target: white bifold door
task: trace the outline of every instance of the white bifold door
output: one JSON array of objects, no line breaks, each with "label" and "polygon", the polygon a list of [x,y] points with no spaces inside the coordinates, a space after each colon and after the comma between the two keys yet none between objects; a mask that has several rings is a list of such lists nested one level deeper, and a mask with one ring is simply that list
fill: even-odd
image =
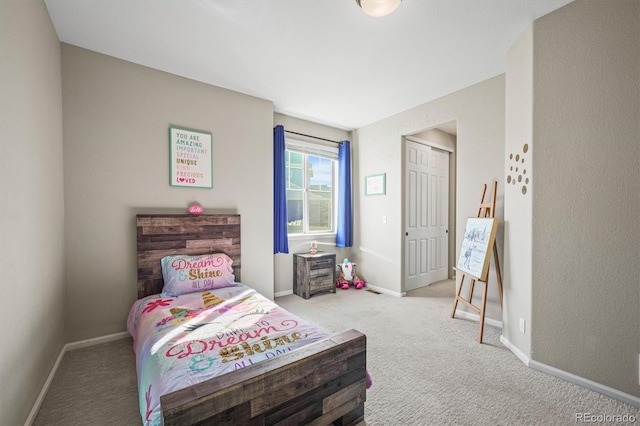
[{"label": "white bifold door", "polygon": [[405,188],[405,291],[416,289],[447,278],[448,274],[448,249],[449,187],[449,152],[406,139]]}]

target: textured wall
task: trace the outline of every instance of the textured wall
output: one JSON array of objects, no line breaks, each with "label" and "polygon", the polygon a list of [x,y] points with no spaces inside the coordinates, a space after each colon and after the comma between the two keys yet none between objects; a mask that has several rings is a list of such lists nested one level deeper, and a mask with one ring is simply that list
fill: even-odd
[{"label": "textured wall", "polygon": [[536,168],[533,200],[532,359],[635,396],[640,396],[638,381],[638,351],[640,339],[640,299],[638,279],[640,275],[640,91],[638,74],[640,62],[640,2],[636,0],[622,0],[613,2],[577,1],[536,21],[534,27],[533,162]]},{"label": "textured wall", "polygon": [[0,351],[0,382],[3,386],[0,396],[0,423],[11,425],[24,423],[63,345],[64,316],[64,215],[62,113],[62,96],[60,62],[60,45],[43,1],[0,1],[0,91],[2,98],[0,109],[0,182],[0,290],[0,315],[2,347]]},{"label": "textured wall", "polygon": [[[267,297],[273,297],[273,273],[272,152],[273,104],[268,101],[186,79],[86,50],[62,44],[64,107],[64,141],[66,218],[67,326],[70,341],[123,331],[129,309],[136,296],[135,217],[136,213],[184,213],[189,203],[197,200],[208,213],[236,213],[242,216],[242,280]],[[213,137],[213,189],[173,187],[169,186],[169,153],[168,130],[170,125],[210,132]]]},{"label": "textured wall", "polygon": [[[505,227],[504,260],[504,282],[503,336],[528,358],[531,354],[531,328],[532,324],[531,311],[532,261],[532,210],[535,179],[532,161],[534,148],[533,136],[533,26],[530,26],[519,38],[507,54],[505,110],[505,201],[504,205]],[[520,330],[520,317],[525,321],[524,334]]]},{"label": "textured wall", "polygon": [[[365,197],[362,187],[354,187],[357,208],[361,212],[358,237],[355,242],[361,258],[359,265],[361,271],[366,272],[368,282],[397,294],[404,292],[403,279],[402,252],[404,242],[403,215],[403,149],[402,136],[415,134],[449,121],[457,120],[457,149],[455,153],[457,165],[456,212],[457,243],[455,252],[459,253],[467,217],[476,216],[483,183],[491,185],[493,181],[499,181],[496,208],[496,217],[503,221],[503,207],[504,127],[504,76],[500,75],[446,96],[424,104],[357,130],[354,137],[358,154],[356,168],[358,184],[362,185],[365,176],[378,173],[386,173],[386,196]],[[491,277],[487,317],[502,320],[498,296],[495,271],[491,261]],[[502,257],[503,233],[501,223],[497,237],[499,252]],[[387,216],[387,224],[382,224],[381,215]]]}]

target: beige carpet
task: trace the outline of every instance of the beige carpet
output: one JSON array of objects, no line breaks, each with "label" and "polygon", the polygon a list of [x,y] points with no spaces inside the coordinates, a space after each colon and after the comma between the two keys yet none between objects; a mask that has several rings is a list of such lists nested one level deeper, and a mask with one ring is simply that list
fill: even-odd
[{"label": "beige carpet", "polygon": [[[328,332],[336,332],[354,328],[366,333],[368,341],[368,369],[373,379],[373,386],[368,392],[365,407],[365,421],[367,425],[574,425],[578,414],[635,416],[636,424],[640,423],[640,409],[528,368],[499,342],[500,330],[490,326],[485,327],[485,344],[476,343],[477,322],[449,318],[454,292],[454,282],[446,281],[410,293],[408,297],[400,298],[354,289],[316,295],[307,301],[295,295],[278,298],[277,302],[290,311],[313,322]],[[135,365],[130,338],[66,353],[34,425],[141,425],[135,380]]]}]

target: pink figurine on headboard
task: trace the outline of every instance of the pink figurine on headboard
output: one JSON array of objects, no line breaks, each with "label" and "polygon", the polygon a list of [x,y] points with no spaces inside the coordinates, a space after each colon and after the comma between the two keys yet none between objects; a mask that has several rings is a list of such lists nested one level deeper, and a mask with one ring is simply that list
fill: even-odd
[{"label": "pink figurine on headboard", "polygon": [[197,203],[192,203],[188,208],[188,212],[193,215],[201,215],[204,211],[203,207]]}]

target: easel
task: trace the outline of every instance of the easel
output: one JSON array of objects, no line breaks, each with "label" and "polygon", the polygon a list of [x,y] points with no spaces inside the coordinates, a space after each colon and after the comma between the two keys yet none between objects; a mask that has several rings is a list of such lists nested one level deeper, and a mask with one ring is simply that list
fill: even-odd
[{"label": "easel", "polygon": [[[489,275],[488,271],[484,281],[466,274],[463,272],[454,303],[451,318],[455,318],[455,314],[458,302],[461,302],[474,312],[479,315],[479,323],[478,342],[482,343],[488,287]],[[483,185],[482,194],[479,207],[477,214],[477,218],[493,218],[495,214],[495,206],[497,187],[497,181],[494,180],[491,200],[485,203],[484,200],[487,188],[486,184]],[[497,246],[494,240],[493,247],[493,255],[495,266],[500,299],[500,306],[502,307],[503,299],[502,281]],[[476,281],[484,283],[484,291],[482,297],[481,308],[472,304],[473,293]],[[461,295],[464,279],[468,276],[472,280],[469,289],[468,298],[466,299]],[[460,272],[457,268],[453,268]]]}]

